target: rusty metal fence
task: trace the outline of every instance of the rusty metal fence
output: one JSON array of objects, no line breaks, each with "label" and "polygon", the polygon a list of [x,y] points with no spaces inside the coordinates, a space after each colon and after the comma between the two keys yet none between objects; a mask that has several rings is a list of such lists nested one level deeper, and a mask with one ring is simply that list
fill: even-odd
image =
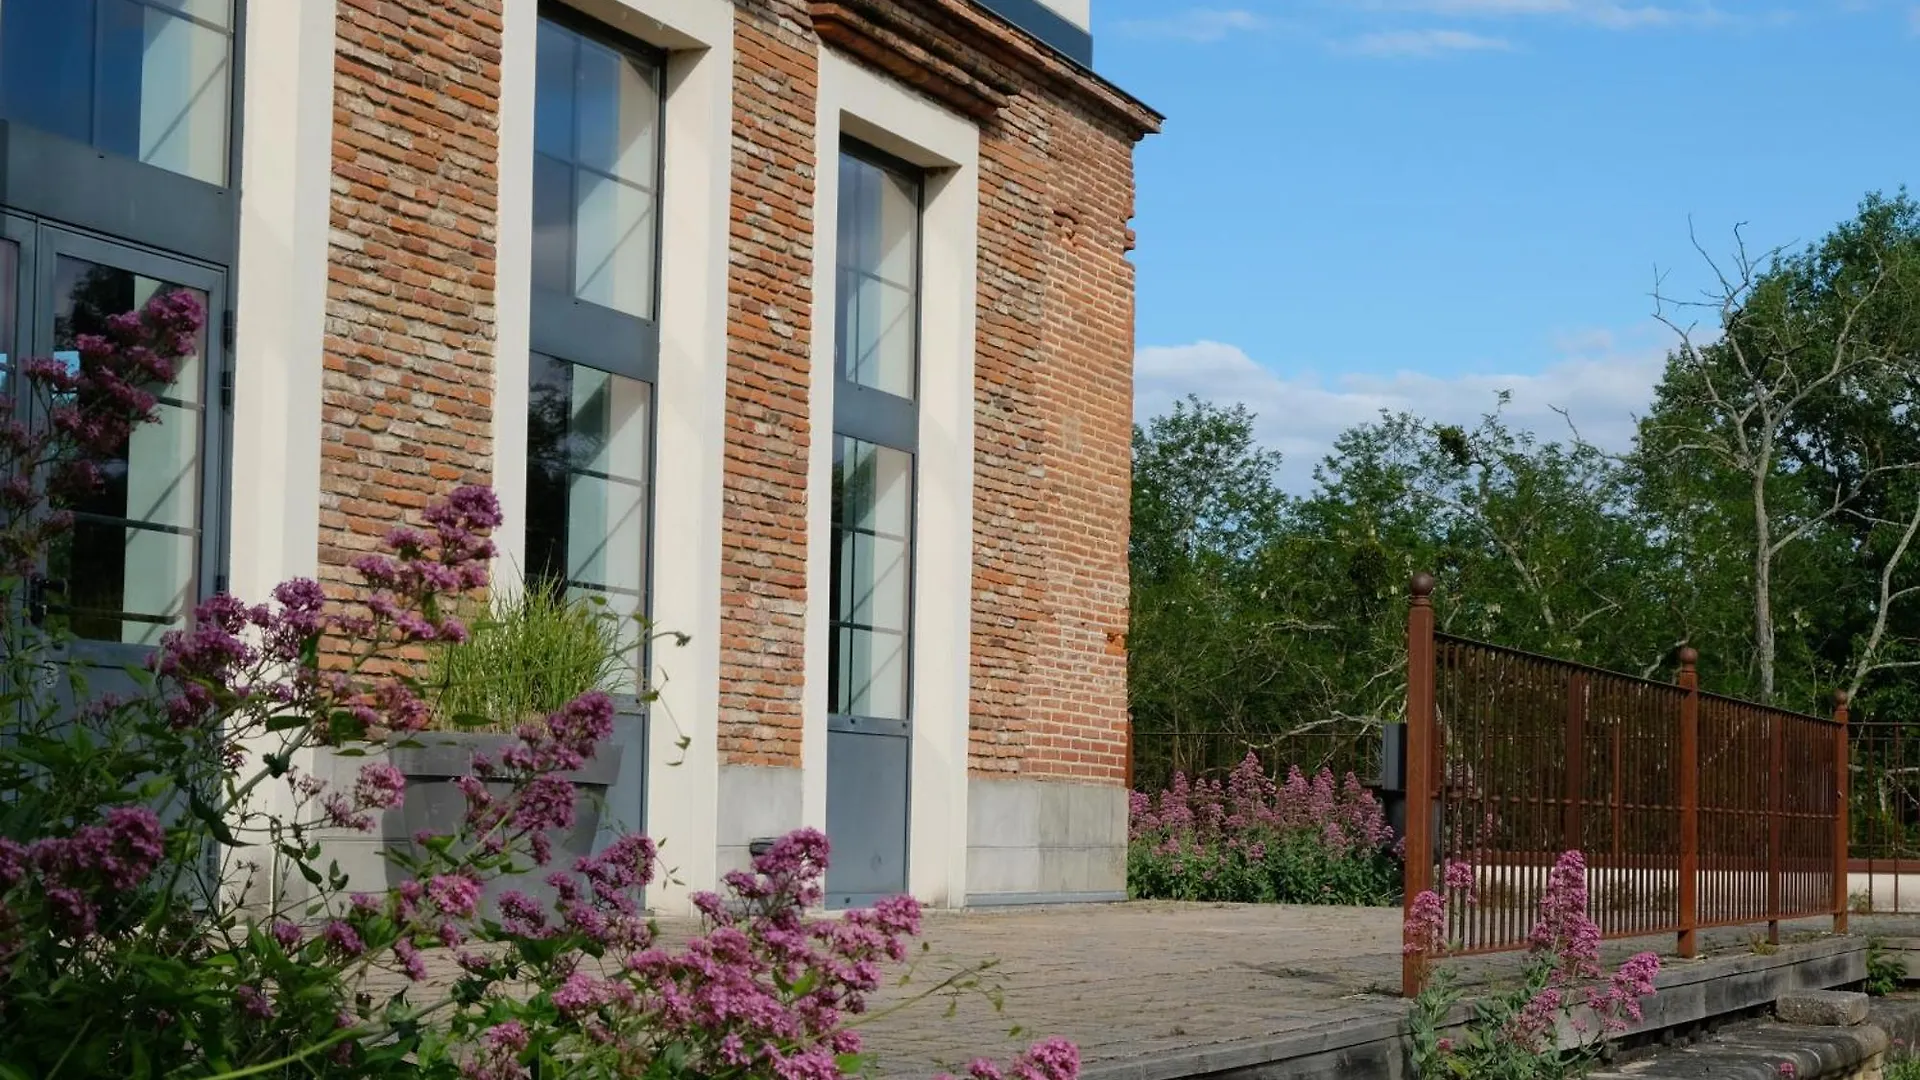
[{"label": "rusty metal fence", "polygon": [[[1586,856],[1590,914],[1609,939],[1675,933],[1680,954],[1695,955],[1698,928],[1765,923],[1775,941],[1781,919],[1830,914],[1843,932],[1847,907],[1847,731],[1844,699],[1833,718],[1810,716],[1699,692],[1693,653],[1685,650],[1675,683],[1661,683],[1434,632],[1430,577],[1416,578],[1408,641],[1406,904],[1434,885],[1447,861],[1473,867],[1475,897],[1450,897],[1447,934],[1456,952],[1479,953],[1524,949],[1553,864],[1564,851],[1579,850]],[[1417,992],[1426,957],[1409,952],[1403,974],[1407,994]]]},{"label": "rusty metal fence", "polygon": [[1903,723],[1870,720],[1850,726],[1852,766],[1850,823],[1852,827],[1849,867],[1851,911],[1867,913],[1920,911],[1920,736]]}]

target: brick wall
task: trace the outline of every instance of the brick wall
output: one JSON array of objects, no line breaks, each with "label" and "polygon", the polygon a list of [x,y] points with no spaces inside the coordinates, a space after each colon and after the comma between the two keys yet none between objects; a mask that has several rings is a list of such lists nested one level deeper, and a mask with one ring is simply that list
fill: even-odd
[{"label": "brick wall", "polygon": [[982,137],[977,314],[975,552],[969,768],[976,773],[1118,781],[1125,775],[1126,545],[1130,466],[1133,271],[1124,253],[1131,247],[1132,145],[1157,119],[961,0],[876,5],[862,0],[742,0],[737,9],[723,604],[721,753],[731,763],[798,765],[804,605],[810,250],[817,39],[809,13],[829,8],[838,45],[979,121]]},{"label": "brick wall", "polygon": [[320,575],[330,592],[340,596],[357,578],[347,565],[397,522],[455,484],[490,481],[501,22],[499,0],[337,0],[331,212],[323,378]]},{"label": "brick wall", "polygon": [[983,139],[976,451],[976,581],[973,672],[975,694],[970,766],[977,773],[1117,782],[1125,778],[1127,551],[1132,404],[1133,268],[1125,253],[1131,246],[1133,136],[1061,97],[1029,89],[1013,97]]},{"label": "brick wall", "polygon": [[805,2],[747,0],[736,11],[733,147],[728,297],[728,368],[722,556],[720,755],[727,764],[799,765],[804,631],[811,326],[812,224],[817,48],[809,33]]},{"label": "brick wall", "polygon": [[1047,262],[1047,302],[1043,327],[1038,409],[1047,429],[1044,450],[1046,512],[1040,519],[1049,598],[1037,643],[1031,742],[1022,770],[1028,773],[1123,782],[1127,766],[1126,632],[1129,605],[1128,530],[1130,499],[1134,271],[1125,253],[1132,247],[1133,190],[1131,140],[1118,130],[1069,109],[1057,109],[1052,116],[1050,192],[1056,201]]}]

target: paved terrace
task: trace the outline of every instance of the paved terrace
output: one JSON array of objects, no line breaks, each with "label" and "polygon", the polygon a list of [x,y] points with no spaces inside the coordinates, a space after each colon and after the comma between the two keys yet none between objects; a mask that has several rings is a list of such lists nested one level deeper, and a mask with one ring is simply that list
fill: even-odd
[{"label": "paved terrace", "polygon": [[[1335,1041],[1355,1026],[1390,1022],[1404,1014],[1406,1004],[1397,997],[1400,974],[1400,909],[1139,902],[1126,904],[930,913],[906,983],[882,989],[860,1027],[882,1073],[905,1079],[959,1071],[976,1055],[1006,1059],[1038,1038],[1057,1034],[1078,1042],[1090,1080],[1152,1080],[1193,1075],[1205,1061],[1264,1060],[1271,1043]],[[1765,926],[1701,931],[1702,954],[1732,960],[1759,952]],[[1446,961],[1469,988],[1514,974],[1522,961],[1518,953]],[[1855,936],[1920,937],[1920,917],[1853,916]],[[953,974],[996,960],[981,981],[998,990],[999,1010],[982,990],[922,996]],[[1688,963],[1671,957],[1672,936],[1607,942],[1602,952],[1610,964],[1645,948],[1663,953],[1668,967]],[[1831,920],[1822,918],[1783,924],[1783,942],[1826,938]],[[662,920],[663,937],[670,943],[698,930],[693,920]],[[398,977],[382,974],[373,982],[398,986]]]},{"label": "paved terrace", "polygon": [[[1146,903],[930,914],[909,984],[885,991],[862,1029],[883,1073],[926,1077],[982,1054],[1004,1058],[1038,1037],[1061,1034],[1080,1044],[1085,1065],[1096,1074],[1149,1063],[1151,1059],[1401,1016],[1399,909]],[[962,967],[998,959],[988,978],[1003,988],[1001,1012],[980,994],[928,999],[892,1008]],[[1701,931],[1704,955],[1752,952],[1765,935],[1763,927]],[[1517,970],[1517,955],[1451,960],[1464,984],[1481,984]],[[1671,954],[1672,937],[1608,942],[1604,951],[1611,962],[1645,949]],[[1855,933],[1914,933],[1920,921],[1855,916]],[[1819,936],[1831,926],[1827,919],[1784,924],[1783,941]]]}]

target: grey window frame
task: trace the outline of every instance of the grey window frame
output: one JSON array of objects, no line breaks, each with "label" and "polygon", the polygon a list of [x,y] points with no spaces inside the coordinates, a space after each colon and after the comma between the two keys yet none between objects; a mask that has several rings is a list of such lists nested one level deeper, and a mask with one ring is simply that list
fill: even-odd
[{"label": "grey window frame", "polygon": [[[555,0],[541,0],[537,17],[642,62],[653,71],[659,112],[656,129],[660,145],[654,159],[655,220],[652,280],[654,319],[645,319],[538,285],[531,286],[531,349],[548,356],[649,383],[657,389],[661,282],[663,267],[663,223],[665,155],[664,134],[667,99],[665,80],[668,58],[666,51],[625,34]],[[568,163],[573,170],[581,167],[577,161]]]},{"label": "grey window frame", "polygon": [[[917,455],[921,382],[919,367],[921,348],[921,319],[927,170],[854,138],[843,135],[838,152],[914,182],[916,192],[913,335],[913,398],[906,398],[852,381],[838,352],[841,342],[835,340],[833,419],[835,432]],[[839,268],[835,265],[836,289]]]},{"label": "grey window frame", "polygon": [[221,272],[224,288],[210,297],[206,331],[210,353],[219,353],[219,367],[206,373],[217,400],[209,398],[203,422],[203,447],[218,447],[218,456],[207,456],[205,490],[218,493],[201,508],[203,523],[201,565],[217,569],[198,583],[199,598],[226,591],[231,557],[233,411],[231,389],[239,361],[233,350],[233,312],[239,285],[240,178],[245,134],[244,93],[248,68],[247,37],[251,0],[233,0],[230,36],[225,183],[216,185],[0,117],[0,211],[159,257],[201,263]]},{"label": "grey window frame", "polygon": [[[553,290],[531,286],[528,387],[530,392],[535,357],[577,367],[585,367],[644,383],[648,386],[647,455],[644,493],[647,515],[639,605],[642,617],[651,619],[653,606],[659,433],[658,322],[664,244],[656,227],[652,282],[655,319],[647,320]],[[662,222],[665,203],[665,131],[667,51],[640,41],[555,0],[541,0],[537,17],[646,63],[654,70],[660,113],[656,120],[655,185],[655,221]],[[643,639],[637,674],[643,697],[650,677],[651,641]]]},{"label": "grey window frame", "polygon": [[[917,602],[918,507],[921,481],[918,443],[921,345],[923,248],[927,178],[927,170],[844,134],[837,152],[913,181],[915,188],[915,228],[913,370],[914,398],[910,399],[853,382],[847,376],[837,336],[834,345],[833,465],[836,475],[841,466],[841,438],[853,439],[907,454],[910,460],[911,494],[905,542],[906,602],[904,644],[903,719],[881,718],[842,713],[834,710],[839,666],[839,632],[843,627],[864,628],[839,616],[839,589],[829,586],[829,729],[873,731],[910,736],[915,708],[914,656],[917,644],[913,626]],[[830,556],[836,574],[840,557],[839,532],[842,526],[836,522]]]}]

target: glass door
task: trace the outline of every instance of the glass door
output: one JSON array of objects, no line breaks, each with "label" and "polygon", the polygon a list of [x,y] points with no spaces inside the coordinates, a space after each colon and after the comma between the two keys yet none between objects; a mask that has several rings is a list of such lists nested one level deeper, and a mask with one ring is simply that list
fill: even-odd
[{"label": "glass door", "polygon": [[210,316],[194,355],[183,360],[172,384],[158,391],[157,422],[139,425],[111,460],[100,462],[103,484],[73,511],[74,524],[48,552],[30,615],[49,629],[72,633],[71,661],[87,664],[90,693],[112,692],[123,668],[143,664],[166,631],[184,627],[194,605],[208,594],[219,570],[216,520],[223,425],[213,421],[223,361],[217,337],[208,332],[216,300],[224,295],[223,275],[217,270],[42,224],[33,238],[30,351],[78,366],[80,338],[103,332],[109,318],[136,310],[156,296],[183,290],[194,293]]}]

